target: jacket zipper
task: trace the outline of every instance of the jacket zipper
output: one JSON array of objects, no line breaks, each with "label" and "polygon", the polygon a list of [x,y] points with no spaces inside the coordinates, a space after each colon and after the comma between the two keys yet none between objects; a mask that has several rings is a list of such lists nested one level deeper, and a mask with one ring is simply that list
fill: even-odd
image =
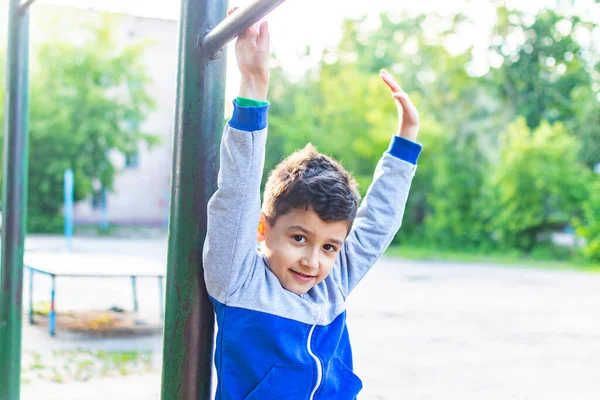
[{"label": "jacket zipper", "polygon": [[321,383],[322,379],[322,365],[320,359],[312,352],[311,345],[311,341],[313,333],[320,320],[321,309],[318,306],[319,312],[317,322],[312,327],[309,333],[307,343],[307,348],[310,355],[315,361],[317,366],[317,372],[318,372],[316,385],[313,389],[311,394],[309,400],[313,400],[315,394]]}]

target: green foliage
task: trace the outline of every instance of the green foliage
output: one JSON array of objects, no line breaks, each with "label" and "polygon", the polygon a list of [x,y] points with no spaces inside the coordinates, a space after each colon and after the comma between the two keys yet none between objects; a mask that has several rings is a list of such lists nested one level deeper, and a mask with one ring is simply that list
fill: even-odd
[{"label": "green foliage", "polygon": [[494,30],[493,44],[489,50],[503,64],[497,69],[492,71],[491,75],[497,86],[498,91],[511,107],[514,115],[524,116],[530,128],[535,128],[543,121],[566,121],[574,117],[576,110],[571,98],[572,92],[581,87],[590,92],[592,80],[590,71],[598,61],[589,55],[593,49],[587,48],[576,40],[574,32],[591,31],[595,27],[578,16],[563,15],[552,9],[543,10],[534,17],[518,10],[510,10],[502,6],[497,9],[498,21]]},{"label": "green foliage", "polygon": [[[35,233],[58,234],[64,232],[64,219],[62,215],[47,215],[36,213],[29,211],[28,214],[28,231]],[[30,200],[29,204],[35,203],[35,201]]]},{"label": "green foliage", "polygon": [[580,150],[579,159],[591,169],[600,164],[600,99],[598,94],[591,93],[587,90],[583,89],[575,92],[573,96],[576,107],[576,117],[568,122],[569,129],[580,141],[582,145]]},{"label": "green foliage", "polygon": [[577,234],[581,236],[586,242],[583,249],[583,255],[590,261],[600,263],[600,176],[595,176],[590,186],[589,196],[583,205],[583,214],[582,218],[576,221],[577,230]]},{"label": "green foliage", "polygon": [[148,112],[155,106],[146,89],[150,81],[141,58],[147,43],[135,43],[124,46],[118,44],[111,32],[115,29],[110,19],[106,18],[98,23],[88,23],[79,34],[84,40],[76,45],[73,40],[63,41],[56,39],[42,43],[36,51],[31,73],[30,120],[28,229],[32,232],[58,232],[62,229],[61,212],[63,200],[64,170],[71,168],[74,173],[75,201],[81,200],[94,192],[94,185],[110,189],[117,171],[110,159],[113,152],[127,153],[136,151],[141,142],[152,146],[157,140],[154,136],[140,131],[140,126]]},{"label": "green foliage", "polygon": [[[435,15],[381,14],[377,28],[364,18],[345,21],[339,45],[325,51],[318,66],[296,81],[288,78],[280,66],[272,71],[270,127],[265,168],[267,172],[285,156],[309,142],[341,161],[356,176],[363,194],[371,182],[374,168],[396,130],[398,116],[389,92],[376,76],[381,68],[390,69],[421,112],[420,142],[424,145],[398,241],[436,248],[502,254],[517,258],[526,252],[528,259],[566,258],[570,250],[558,250],[548,243],[549,235],[577,220],[577,233],[586,239],[585,255],[589,260],[600,261],[600,182],[589,170],[600,162],[600,59],[593,45],[577,38],[596,28],[564,3],[562,7],[533,15],[499,6],[490,49],[493,68],[483,76],[472,76],[473,49],[469,47],[451,53],[446,45],[468,21],[461,13],[450,19]],[[119,47],[111,38],[109,21],[87,29],[84,43],[76,46],[58,39],[41,47],[31,95],[30,227],[43,232],[59,228],[62,193],[62,174],[65,168],[74,168],[78,200],[91,193],[94,179],[109,188],[117,172],[109,161],[110,152],[134,152],[140,142],[153,143],[153,137],[139,132],[139,126],[153,103],[144,89],[148,82],[141,60],[144,44]]]},{"label": "green foliage", "polygon": [[[427,151],[422,153],[418,161],[418,169],[412,184],[411,190],[403,220],[403,226],[396,238],[397,241],[404,242],[414,241],[421,245],[425,238],[425,220],[431,219],[433,194],[433,181],[439,166],[437,162],[437,157],[445,156],[445,146],[448,141],[445,136],[446,132],[440,124],[424,115],[421,118],[421,123],[419,135],[419,141]],[[428,237],[431,238],[433,235],[429,233]]]},{"label": "green foliage", "polygon": [[491,184],[494,192],[495,204],[492,224],[502,243],[508,246],[529,251],[539,242],[547,238],[550,233],[568,224],[577,214],[586,195],[586,185],[589,172],[577,159],[579,144],[576,139],[569,135],[560,122],[553,125],[544,122],[532,132],[527,126],[525,119],[521,118],[509,126],[503,135],[499,161],[494,167]]},{"label": "green foliage", "polygon": [[391,69],[420,111],[422,120],[419,138],[424,147],[397,242],[481,252],[527,252],[529,258],[563,258],[571,252],[557,249],[548,243],[550,233],[565,227],[582,212],[582,203],[588,191],[589,167],[599,161],[599,103],[593,89],[595,60],[575,37],[574,30],[591,28],[583,19],[573,18],[570,32],[565,33],[566,19],[554,10],[543,10],[534,17],[499,6],[499,21],[494,31],[492,51],[503,63],[480,78],[468,73],[473,58],[470,47],[459,53],[450,53],[445,45],[467,19],[459,14],[451,21],[433,15],[383,14],[376,29],[364,19],[346,20],[340,45],[324,52],[320,66],[296,82],[288,80],[280,67],[273,74],[269,146],[266,166],[269,170],[285,155],[311,141],[321,150],[341,160],[356,176],[364,193],[371,181],[372,171],[395,130],[397,115],[385,87],[378,82],[377,73],[382,68]]},{"label": "green foliage", "polygon": [[417,95],[420,108],[438,121],[442,122],[450,135],[468,136],[475,133],[481,134],[498,129],[510,119],[499,100],[487,88],[487,83],[468,74],[467,68],[471,60],[471,48],[466,48],[458,54],[452,54],[445,45],[456,33],[457,29],[466,18],[459,13],[451,21],[435,14],[419,14],[415,15],[407,13],[395,14],[391,12],[380,16],[379,26],[375,29],[364,19],[349,20],[345,22],[342,40],[337,48],[323,55],[322,67],[332,70],[331,75],[336,75],[348,67],[355,68],[370,75],[377,74],[381,68],[387,68],[398,77],[402,87],[414,99]]},{"label": "green foliage", "polygon": [[431,213],[424,222],[427,235],[432,241],[443,247],[463,248],[475,248],[488,245],[491,236],[486,223],[489,218],[486,214],[487,209],[484,201],[487,176],[489,169],[489,163],[479,147],[476,137],[472,136],[464,140],[458,140],[449,136],[441,138],[436,147],[432,147],[433,154],[431,154],[434,172],[431,177],[431,190],[428,200],[430,204]]},{"label": "green foliage", "polygon": [[[413,236],[422,241],[427,230],[427,237],[448,240],[457,246],[479,238],[481,229],[474,230],[468,225],[476,220],[476,203],[471,202],[473,194],[482,190],[478,186],[485,170],[486,160],[475,133],[493,131],[493,127],[503,125],[507,115],[498,111],[501,105],[486,93],[484,86],[466,73],[467,53],[452,56],[443,45],[443,37],[452,31],[442,32],[438,41],[428,39],[423,27],[425,19],[434,24],[440,20],[436,17],[402,15],[398,17],[382,14],[378,29],[370,31],[364,19],[346,21],[340,46],[326,52],[317,71],[312,71],[299,82],[289,82],[280,69],[274,71],[271,95],[270,128],[267,169],[276,164],[282,156],[310,141],[323,151],[334,156],[355,174],[363,193],[371,182],[374,168],[396,130],[398,118],[395,105],[390,99],[389,91],[378,79],[378,71],[384,67],[394,72],[419,109],[423,110],[419,140],[427,149],[420,160],[418,173],[414,181],[401,235],[407,241]],[[458,185],[452,181],[459,176],[466,185]],[[436,194],[447,191],[449,197],[441,197]],[[458,220],[460,225],[452,226]]]},{"label": "green foliage", "polygon": [[308,79],[298,85],[288,82],[277,71],[273,74],[272,107],[270,111],[270,134],[267,151],[266,170],[270,170],[282,157],[311,141],[322,152],[332,155],[353,171],[364,193],[370,182],[375,164],[388,145],[391,138],[397,127],[397,117],[394,102],[376,76],[370,76],[353,68],[347,68],[334,75],[327,69],[320,70],[318,79]]},{"label": "green foliage", "polygon": [[[578,15],[575,6],[562,1],[560,8],[543,10],[534,15],[500,6],[497,10],[498,19],[492,39],[491,55],[502,64],[485,77],[505,101],[512,115],[524,117],[527,127],[522,120],[512,125],[504,138],[503,148],[491,185],[496,201],[493,228],[504,246],[515,246],[523,250],[530,250],[553,230],[563,227],[582,212],[583,202],[590,187],[590,169],[600,162],[600,103],[599,99],[600,63],[593,41],[581,40],[597,29],[597,25],[588,21],[589,15]],[[587,203],[587,220],[594,221],[600,214],[591,215],[592,206]],[[550,126],[544,120],[552,124],[559,121],[565,125]],[[593,236],[587,228],[581,227],[578,232],[587,232]],[[536,129],[532,134],[527,128]]]}]

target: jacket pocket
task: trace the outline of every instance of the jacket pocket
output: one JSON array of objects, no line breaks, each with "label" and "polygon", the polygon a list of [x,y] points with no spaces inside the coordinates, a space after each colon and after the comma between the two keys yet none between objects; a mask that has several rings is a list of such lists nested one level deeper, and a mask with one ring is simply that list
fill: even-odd
[{"label": "jacket pocket", "polygon": [[244,400],[304,400],[308,399],[313,388],[315,372],[315,367],[310,365],[290,366],[275,364],[260,383],[256,387]]},{"label": "jacket pocket", "polygon": [[327,370],[325,374],[325,378],[322,389],[317,393],[317,397],[321,399],[351,400],[356,398],[356,397],[362,388],[362,382],[339,358],[335,357],[329,362]]}]

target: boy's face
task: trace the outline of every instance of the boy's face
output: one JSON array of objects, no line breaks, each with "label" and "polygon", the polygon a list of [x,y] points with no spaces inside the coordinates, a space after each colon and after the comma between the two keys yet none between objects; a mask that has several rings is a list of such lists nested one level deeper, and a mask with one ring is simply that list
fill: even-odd
[{"label": "boy's face", "polygon": [[349,223],[346,221],[324,222],[313,209],[294,209],[278,218],[273,226],[269,225],[265,215],[261,213],[261,221],[264,225],[264,231],[258,230],[257,235],[258,241],[262,242],[262,248],[271,270],[277,277],[284,288],[298,295],[304,294],[327,277],[332,269],[348,232]]}]

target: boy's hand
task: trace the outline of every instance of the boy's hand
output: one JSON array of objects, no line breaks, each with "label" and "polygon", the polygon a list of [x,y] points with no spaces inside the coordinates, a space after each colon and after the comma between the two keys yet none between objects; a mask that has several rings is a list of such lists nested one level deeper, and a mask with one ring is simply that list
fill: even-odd
[{"label": "boy's hand", "polygon": [[[239,96],[260,101],[266,101],[269,83],[269,54],[270,40],[267,21],[259,25],[255,24],[249,28],[241,35],[238,38],[235,45],[237,62],[241,75],[241,83]],[[228,16],[237,10],[237,7],[228,10]]]},{"label": "boy's hand", "polygon": [[397,135],[406,139],[416,142],[419,128],[419,118],[418,111],[409,98],[409,97],[396,82],[394,78],[384,69],[381,69],[380,76],[383,81],[392,91],[392,96],[395,100],[397,107],[400,121]]}]

